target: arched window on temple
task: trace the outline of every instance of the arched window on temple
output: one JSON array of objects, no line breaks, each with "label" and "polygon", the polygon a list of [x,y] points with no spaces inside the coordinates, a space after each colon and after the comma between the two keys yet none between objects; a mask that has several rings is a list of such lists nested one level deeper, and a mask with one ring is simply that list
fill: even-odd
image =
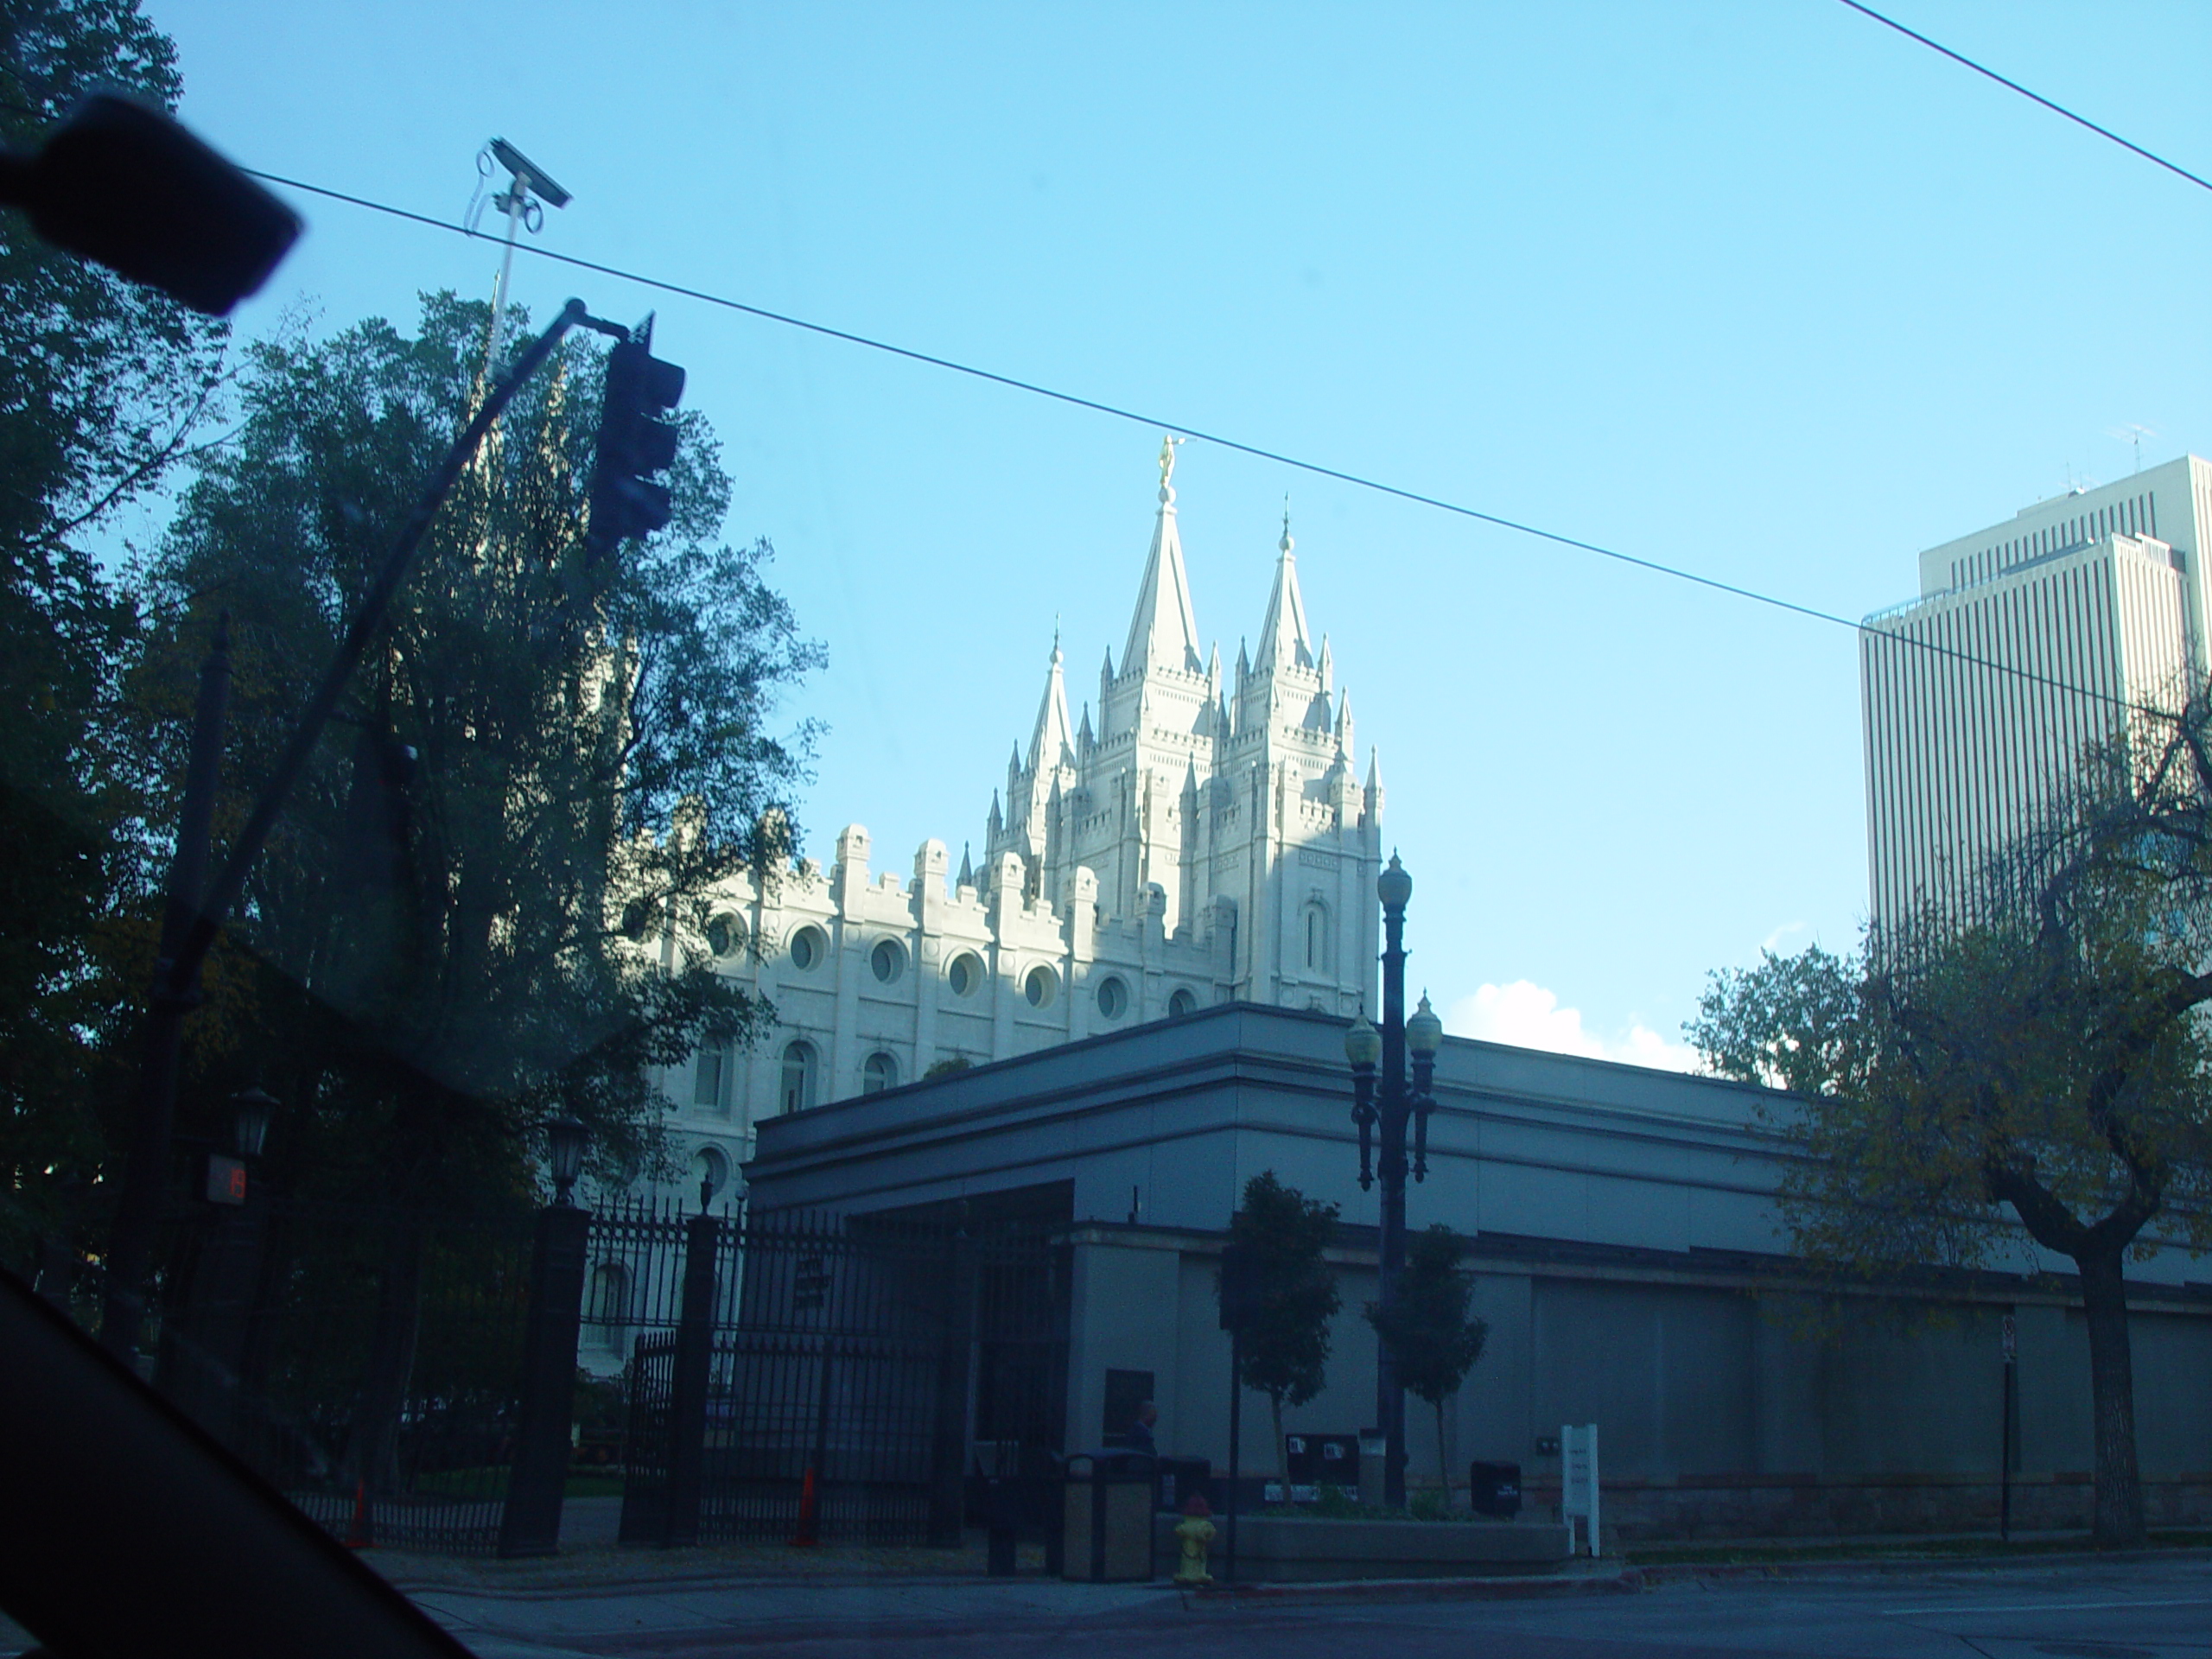
[{"label": "arched window on temple", "polygon": [[783,1054],[781,1100],[783,1111],[788,1113],[805,1109],[817,1103],[818,1053],[810,1043],[797,1039],[787,1046]]}]

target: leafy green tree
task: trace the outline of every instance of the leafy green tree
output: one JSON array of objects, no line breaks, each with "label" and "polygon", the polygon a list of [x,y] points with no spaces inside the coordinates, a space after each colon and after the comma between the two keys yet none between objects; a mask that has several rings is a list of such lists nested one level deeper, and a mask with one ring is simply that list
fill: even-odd
[{"label": "leafy green tree", "polygon": [[1368,1304],[1364,1315],[1392,1356],[1400,1381],[1411,1392],[1431,1405],[1435,1415],[1440,1489],[1451,1490],[1445,1429],[1445,1402],[1455,1393],[1484,1349],[1487,1323],[1471,1314],[1472,1276],[1458,1267],[1465,1247],[1449,1227],[1436,1223],[1408,1239],[1406,1263],[1394,1287],[1393,1303],[1387,1313],[1376,1303]]},{"label": "leafy green tree", "polygon": [[1268,1395],[1280,1478],[1289,1479],[1282,1410],[1309,1402],[1323,1388],[1331,1346],[1329,1324],[1341,1306],[1340,1292],[1324,1254],[1335,1236],[1338,1207],[1306,1198],[1268,1170],[1249,1179],[1231,1222],[1229,1243],[1248,1254],[1257,1290],[1254,1318],[1243,1332],[1239,1385]]},{"label": "leafy green tree", "polygon": [[[518,398],[449,503],[250,883],[225,980],[237,1006],[202,1027],[209,1059],[282,1075],[296,1185],[329,1180],[420,1204],[462,1205],[518,1166],[532,1124],[566,1111],[593,1127],[601,1169],[611,1174],[650,1156],[658,1108],[648,1071],[762,1029],[770,1012],[713,972],[703,938],[709,895],[747,862],[773,863],[789,849],[788,791],[801,775],[808,730],[781,737],[771,723],[779,691],[819,659],[760,574],[769,550],[715,545],[729,488],[702,418],[686,415],[669,531],[594,562],[579,535],[596,417],[599,353],[578,342]],[[241,391],[245,418],[237,442],[206,460],[144,581],[185,620],[157,630],[131,689],[147,720],[148,790],[169,788],[197,643],[217,602],[232,611],[236,661],[223,825],[240,817],[418,487],[472,407],[488,309],[442,295],[428,298],[414,338],[372,320],[323,343],[291,339],[254,346]]]},{"label": "leafy green tree", "polygon": [[2212,791],[2189,757],[2206,752],[2204,711],[2171,723],[2157,747],[2096,758],[2063,817],[1992,861],[1981,899],[1965,918],[1930,911],[1870,935],[1864,950],[1847,959],[1814,951],[1713,977],[1689,1035],[1717,1072],[1796,1091],[1771,1119],[1803,1154],[1783,1165],[1781,1206],[1798,1250],[1869,1280],[1937,1265],[1975,1268],[2022,1255],[2020,1234],[2075,1263],[2089,1340],[2095,1454],[2095,1537],[2109,1546],[2139,1544],[2145,1526],[2137,1460],[2124,1265],[2129,1252],[2212,1243],[2212,1128],[2204,1006],[2212,1001],[2206,849],[2212,847]]},{"label": "leafy green tree", "polygon": [[[97,1172],[104,1151],[96,1119],[85,1104],[101,1087],[96,1033],[114,1019],[120,1001],[99,947],[99,918],[129,893],[137,873],[131,800],[103,762],[100,738],[133,629],[133,610],[105,578],[91,549],[123,506],[156,484],[200,436],[220,383],[224,329],[168,300],[42,244],[19,216],[0,221],[0,706],[9,712],[0,728],[0,1255],[20,1260],[34,1239],[67,1233],[85,1219],[74,1198]],[[181,90],[172,44],[126,0],[0,0],[0,141],[29,147],[87,91],[105,85],[172,107]]]},{"label": "leafy green tree", "polygon": [[[779,868],[791,847],[787,796],[802,774],[810,729],[776,730],[777,697],[820,658],[761,575],[769,550],[718,543],[729,489],[703,419],[684,416],[669,530],[594,559],[581,538],[601,373],[595,346],[571,340],[515,403],[452,495],[259,861],[225,947],[209,963],[211,1006],[192,1021],[191,1087],[180,1119],[213,1128],[227,1092],[255,1076],[283,1103],[271,1139],[273,1185],[300,1195],[374,1199],[419,1215],[523,1209],[531,1200],[537,1126],[565,1114],[590,1126],[600,1175],[625,1180],[659,1158],[659,1099],[652,1074],[708,1043],[750,1041],[773,1014],[714,971],[703,934],[715,887],[744,867]],[[219,836],[235,830],[419,488],[475,404],[487,307],[429,296],[414,336],[373,320],[321,342],[290,336],[252,347],[239,390],[245,419],[235,442],[207,457],[143,580],[165,615],[130,682],[149,797],[173,788],[195,658],[217,604],[232,613],[236,666]],[[394,1229],[360,1420],[392,1424],[411,1368],[423,1234]]]}]

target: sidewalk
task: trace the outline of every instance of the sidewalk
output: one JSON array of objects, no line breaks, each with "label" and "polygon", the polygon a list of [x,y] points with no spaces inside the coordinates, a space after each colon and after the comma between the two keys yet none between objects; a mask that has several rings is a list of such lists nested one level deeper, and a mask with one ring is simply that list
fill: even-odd
[{"label": "sidewalk", "polygon": [[[970,1529],[957,1548],[842,1544],[801,1549],[784,1544],[716,1545],[669,1549],[622,1547],[614,1542],[617,1500],[581,1500],[569,1503],[560,1555],[513,1560],[374,1549],[362,1552],[363,1561],[408,1592],[451,1589],[517,1597],[602,1594],[690,1586],[827,1586],[919,1583],[974,1586],[1045,1582],[1041,1545],[1021,1546],[1015,1580],[988,1577],[984,1534]],[[2058,1564],[2070,1559],[2104,1560],[2212,1559],[2212,1533],[2157,1535],[2147,1551],[2107,1554],[2092,1550],[2080,1533],[2015,1534],[2009,1544],[1986,1535],[1871,1535],[1825,1538],[1770,1537],[1618,1546],[1597,1560],[1583,1558],[1558,1573],[1403,1581],[1404,1586],[1474,1586],[1478,1593],[1545,1593],[1545,1588],[1628,1573],[1644,1586],[1706,1577],[1751,1577]],[[1244,1585],[1235,1593],[1281,1595],[1338,1592],[1338,1586]],[[1362,1581],[1341,1590],[1399,1586],[1401,1581]]]},{"label": "sidewalk", "polygon": [[1185,1598],[1166,1585],[1069,1585],[1033,1570],[1033,1576],[1014,1579],[866,1576],[831,1570],[797,1578],[734,1573],[523,1586],[406,1586],[410,1597],[484,1659],[544,1659],[577,1656],[783,1644],[892,1630],[907,1637],[1043,1627],[1139,1628],[1182,1616]]},{"label": "sidewalk", "polygon": [[[460,1590],[522,1598],[616,1592],[632,1586],[640,1592],[692,1585],[773,1584],[814,1586],[899,1582],[1006,1584],[988,1578],[984,1534],[971,1529],[957,1549],[844,1544],[799,1549],[785,1544],[713,1545],[672,1548],[619,1546],[609,1528],[604,1538],[563,1527],[561,1554],[508,1560],[489,1556],[452,1556],[375,1548],[359,1552],[361,1560],[404,1591]],[[1032,1543],[1017,1553],[1022,1577],[1042,1580],[1043,1548]]]},{"label": "sidewalk", "polygon": [[1763,1537],[1684,1542],[1643,1542],[1618,1546],[1618,1554],[1643,1571],[1650,1582],[1703,1573],[1782,1571],[1920,1569],[1947,1566],[1999,1567],[2013,1563],[2054,1565],[2072,1559],[2101,1560],[2186,1560],[2212,1554],[2212,1533],[2199,1529],[2153,1531],[2149,1548],[2141,1551],[2099,1552],[2081,1530],[2013,1532],[2008,1541],[1988,1533],[1848,1535],[1832,1537]]},{"label": "sidewalk", "polygon": [[2077,1549],[2067,1534],[2018,1540],[2007,1550],[1992,1538],[1757,1540],[1650,1548],[1668,1560],[1637,1562],[1626,1554],[1581,1560],[1543,1576],[1251,1585],[1188,1592],[1163,1579],[1139,1586],[1071,1583],[1044,1577],[1040,1548],[1024,1548],[1014,1579],[988,1576],[983,1535],[976,1531],[957,1549],[842,1546],[798,1550],[782,1544],[664,1550],[587,1542],[556,1557],[509,1561],[365,1551],[362,1558],[486,1659],[556,1659],[876,1637],[962,1638],[996,1631],[1122,1632],[1135,1639],[1208,1615],[1338,1607],[1350,1616],[1360,1604],[1490,1602],[1636,1595],[1675,1586],[1802,1580],[1905,1580],[2128,1562],[2212,1560],[2212,1551],[2183,1546],[2104,1555]]}]

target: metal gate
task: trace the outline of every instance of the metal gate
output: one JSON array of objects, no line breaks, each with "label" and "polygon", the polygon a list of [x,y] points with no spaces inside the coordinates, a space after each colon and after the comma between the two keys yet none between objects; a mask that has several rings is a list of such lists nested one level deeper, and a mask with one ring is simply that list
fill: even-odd
[{"label": "metal gate", "polygon": [[[979,1230],[976,1243],[973,1434],[967,1508],[971,1522],[1011,1520],[1022,1535],[1049,1540],[1056,1534],[1065,1430],[1070,1313],[1071,1252],[1059,1229],[1034,1224],[1001,1224]],[[1011,1499],[995,1517],[989,1489],[993,1482]]]},{"label": "metal gate", "polygon": [[[1061,1440],[1066,1344],[1065,1253],[1039,1230],[969,1232],[946,1222],[781,1213],[721,1224],[715,1241],[712,1332],[703,1358],[704,1408],[687,1427],[680,1395],[683,1335],[674,1286],[682,1279],[686,1222],[635,1211],[607,1230],[594,1250],[646,1294],[631,1306],[622,1537],[635,1542],[696,1535],[701,1541],[950,1542],[958,1536],[967,1476],[1046,1471]],[[696,1529],[681,1519],[684,1434],[696,1435]]]}]

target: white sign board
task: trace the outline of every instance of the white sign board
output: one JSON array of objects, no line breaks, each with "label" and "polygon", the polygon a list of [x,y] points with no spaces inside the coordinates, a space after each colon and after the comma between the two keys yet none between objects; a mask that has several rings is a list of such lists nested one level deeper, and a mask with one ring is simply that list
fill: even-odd
[{"label": "white sign board", "polygon": [[1568,1526],[1570,1554],[1574,1552],[1575,1522],[1584,1521],[1592,1557],[1600,1554],[1598,1429],[1595,1424],[1583,1426],[1563,1426],[1561,1432],[1562,1484],[1561,1513]]}]

